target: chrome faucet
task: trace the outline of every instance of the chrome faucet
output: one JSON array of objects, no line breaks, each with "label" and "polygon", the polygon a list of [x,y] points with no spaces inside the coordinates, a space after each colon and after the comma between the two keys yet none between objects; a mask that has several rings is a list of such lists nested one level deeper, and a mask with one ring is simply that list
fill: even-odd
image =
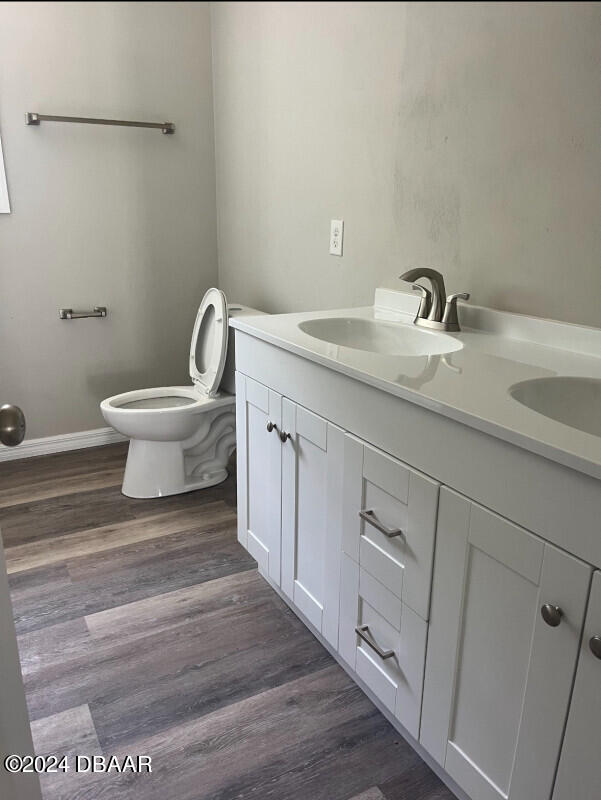
[{"label": "chrome faucet", "polygon": [[[417,314],[414,321],[416,325],[447,331],[460,331],[456,304],[458,299],[469,300],[469,293],[460,293],[452,294],[447,297],[444,279],[441,273],[431,268],[414,268],[402,274],[399,279],[412,283],[412,288],[421,292],[421,299]],[[431,289],[412,282],[422,278],[427,278],[431,285]]]}]

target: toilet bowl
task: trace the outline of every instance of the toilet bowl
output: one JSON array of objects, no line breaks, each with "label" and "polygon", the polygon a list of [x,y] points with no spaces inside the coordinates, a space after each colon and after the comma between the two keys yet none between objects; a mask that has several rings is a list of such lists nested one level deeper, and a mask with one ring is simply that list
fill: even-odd
[{"label": "toilet bowl", "polygon": [[[118,394],[101,402],[100,408],[106,422],[130,440],[122,491],[124,495],[135,498],[152,498],[182,493],[218,484],[227,478],[227,464],[235,445],[235,417],[233,337],[228,337],[228,308],[225,295],[217,289],[209,289],[200,304],[193,331],[189,360],[192,385],[150,388]],[[230,313],[261,313],[238,305]]]}]

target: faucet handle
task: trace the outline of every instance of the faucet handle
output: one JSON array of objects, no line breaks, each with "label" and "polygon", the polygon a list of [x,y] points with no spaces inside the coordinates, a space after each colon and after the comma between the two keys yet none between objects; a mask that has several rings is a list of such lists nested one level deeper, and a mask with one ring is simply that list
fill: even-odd
[{"label": "faucet handle", "polygon": [[449,331],[459,331],[460,329],[457,311],[457,299],[469,300],[470,294],[468,293],[455,293],[447,296],[446,303],[442,319],[445,329]]},{"label": "faucet handle", "polygon": [[428,288],[416,283],[412,285],[412,289],[420,292],[421,294],[420,304],[416,315],[416,319],[420,318],[423,319],[427,317],[431,307],[432,295],[431,291]]},{"label": "faucet handle", "polygon": [[447,296],[446,301],[447,299],[447,303],[455,303],[459,299],[467,301],[470,297],[470,293],[455,293]]}]

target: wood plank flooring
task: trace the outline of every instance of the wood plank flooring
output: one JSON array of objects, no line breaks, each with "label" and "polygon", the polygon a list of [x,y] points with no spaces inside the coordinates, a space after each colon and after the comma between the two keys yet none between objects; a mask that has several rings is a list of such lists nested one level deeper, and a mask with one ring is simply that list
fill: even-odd
[{"label": "wood plank flooring", "polygon": [[254,560],[236,543],[235,478],[206,490],[158,500],[131,500],[120,494],[126,450],[122,444],[0,464],[0,518],[34,743],[38,754],[152,756],[153,774],[53,774],[42,778],[44,800],[328,800],[453,800],[450,793],[258,574]]}]

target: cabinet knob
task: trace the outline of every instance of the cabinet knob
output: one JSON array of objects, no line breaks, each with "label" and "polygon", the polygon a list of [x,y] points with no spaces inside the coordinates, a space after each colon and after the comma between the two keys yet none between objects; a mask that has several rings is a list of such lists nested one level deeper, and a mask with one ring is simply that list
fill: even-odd
[{"label": "cabinet knob", "polygon": [[589,641],[589,646],[591,651],[596,658],[601,659],[601,636],[593,636]]},{"label": "cabinet knob", "polygon": [[277,425],[271,421],[268,421],[266,427],[267,431],[271,433],[274,430],[278,431],[277,430]]},{"label": "cabinet knob", "polygon": [[279,434],[280,440],[284,443],[289,439],[291,439],[291,434],[280,430]]},{"label": "cabinet knob", "polygon": [[558,627],[564,614],[561,607],[550,604],[544,604],[541,609],[541,614],[544,621],[551,627]]}]

